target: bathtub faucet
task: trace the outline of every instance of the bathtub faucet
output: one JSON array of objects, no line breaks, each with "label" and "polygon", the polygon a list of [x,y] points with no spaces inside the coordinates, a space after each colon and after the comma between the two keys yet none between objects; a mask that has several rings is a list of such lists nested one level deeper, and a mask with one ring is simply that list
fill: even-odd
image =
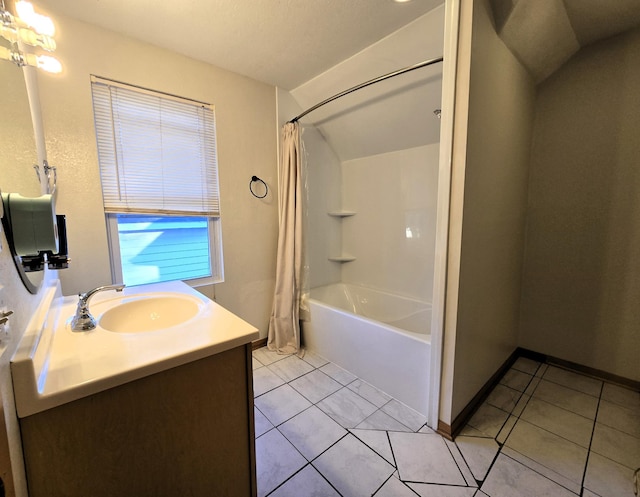
[{"label": "bathtub faucet", "polygon": [[120,292],[127,286],[123,284],[117,284],[115,285],[111,285],[101,286],[91,290],[83,294],[79,294],[79,300],[75,314],[71,322],[71,327],[72,331],[87,331],[95,329],[97,325],[95,318],[90,313],[88,307],[89,299],[98,292],[110,290],[114,290]]}]

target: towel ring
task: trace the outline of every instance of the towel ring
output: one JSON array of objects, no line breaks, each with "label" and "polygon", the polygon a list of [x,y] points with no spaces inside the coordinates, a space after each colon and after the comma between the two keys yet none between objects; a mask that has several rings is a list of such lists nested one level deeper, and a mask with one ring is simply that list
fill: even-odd
[{"label": "towel ring", "polygon": [[[254,175],[254,177],[253,175],[249,184],[250,191],[254,197],[258,198],[260,199],[265,197],[268,193],[268,187],[266,183],[261,179],[258,177]],[[253,184],[254,182],[258,182],[262,183],[265,189],[265,191],[263,195],[259,195],[254,192],[253,188]]]}]

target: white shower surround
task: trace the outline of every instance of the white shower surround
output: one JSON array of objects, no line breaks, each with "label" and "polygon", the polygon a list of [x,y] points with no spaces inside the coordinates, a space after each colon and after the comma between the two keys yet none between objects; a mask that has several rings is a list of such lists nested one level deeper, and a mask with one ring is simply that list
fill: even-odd
[{"label": "white shower surround", "polygon": [[[396,354],[397,344],[386,339],[409,335],[397,329],[367,318],[327,306],[312,298],[312,321],[303,324],[303,340],[312,347],[321,346],[315,339],[318,328],[326,328],[319,340],[341,349],[347,344],[360,342],[335,362],[428,416],[431,428],[437,426],[442,340],[442,272],[433,268],[436,257],[442,264],[442,245],[436,252],[436,237],[447,239],[440,222],[447,216],[445,195],[439,195],[439,180],[449,178],[439,170],[439,155],[449,155],[448,146],[442,151],[436,135],[423,132],[418,142],[410,140],[406,130],[419,130],[438,122],[431,112],[442,105],[439,95],[432,101],[431,89],[441,86],[437,77],[429,80],[427,94],[415,94],[417,99],[409,109],[397,103],[394,98],[376,99],[360,91],[355,97],[371,102],[375,115],[364,118],[362,114],[370,107],[355,109],[344,103],[349,112],[328,117],[337,107],[317,111],[305,121],[303,139],[309,161],[307,181],[309,189],[308,228],[308,246],[309,283],[312,288],[340,283],[360,285],[424,301],[437,300],[438,306],[425,326],[433,329],[435,347],[431,347],[430,340],[417,340],[423,346],[415,348],[416,338],[405,354]],[[425,45],[442,54],[445,5],[289,93],[278,104],[296,103],[299,111],[344,88],[380,74],[389,62],[389,70],[427,58]],[[399,125],[384,125],[377,117],[381,116],[402,115]],[[367,375],[363,361],[373,363],[382,383]],[[392,393],[385,377],[394,378],[390,383],[400,384],[411,393]],[[375,85],[382,94],[392,88],[402,89],[407,80],[391,82],[389,88]],[[341,218],[327,215],[333,211],[355,211],[355,216]],[[430,120],[414,127],[410,118],[417,114]],[[329,260],[341,256],[356,259],[342,264]],[[402,381],[391,372],[395,367],[403,371]],[[354,130],[370,130],[365,136],[353,135]],[[286,112],[288,118],[300,112]],[[418,360],[411,358],[419,349]],[[373,354],[376,341],[381,345]],[[356,115],[361,119],[360,125],[355,123]],[[380,328],[387,329],[380,338]],[[446,126],[445,141],[450,130]],[[335,126],[337,135],[329,130]]]},{"label": "white shower surround", "polygon": [[429,384],[431,303],[359,286],[339,283],[311,289],[309,302],[311,319],[303,322],[302,337],[305,347],[331,361],[410,407],[427,416],[429,397]]}]

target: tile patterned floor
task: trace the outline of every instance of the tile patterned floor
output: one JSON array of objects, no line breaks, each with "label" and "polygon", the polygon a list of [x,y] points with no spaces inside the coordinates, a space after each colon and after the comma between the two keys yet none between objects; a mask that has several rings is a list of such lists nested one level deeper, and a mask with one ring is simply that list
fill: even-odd
[{"label": "tile patterned floor", "polygon": [[303,359],[293,356],[280,356],[263,348],[253,352],[258,497],[417,497],[633,497],[633,470],[640,466],[640,393],[560,368],[520,358],[506,374],[452,443],[429,429],[423,416],[337,366],[310,352]]}]

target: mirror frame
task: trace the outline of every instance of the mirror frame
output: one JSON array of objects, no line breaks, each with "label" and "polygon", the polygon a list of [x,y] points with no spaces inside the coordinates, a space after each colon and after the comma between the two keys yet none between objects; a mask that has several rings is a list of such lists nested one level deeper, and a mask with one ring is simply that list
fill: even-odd
[{"label": "mirror frame", "polygon": [[[32,294],[37,294],[42,282],[42,278],[37,285],[32,281],[29,278],[22,264],[22,260],[20,256],[16,254],[13,241],[13,235],[8,217],[7,209],[4,209],[4,215],[2,218],[2,225],[12,258],[17,271],[22,282],[27,290]],[[1,197],[0,202],[2,202]],[[44,268],[43,273],[44,275]]]}]

